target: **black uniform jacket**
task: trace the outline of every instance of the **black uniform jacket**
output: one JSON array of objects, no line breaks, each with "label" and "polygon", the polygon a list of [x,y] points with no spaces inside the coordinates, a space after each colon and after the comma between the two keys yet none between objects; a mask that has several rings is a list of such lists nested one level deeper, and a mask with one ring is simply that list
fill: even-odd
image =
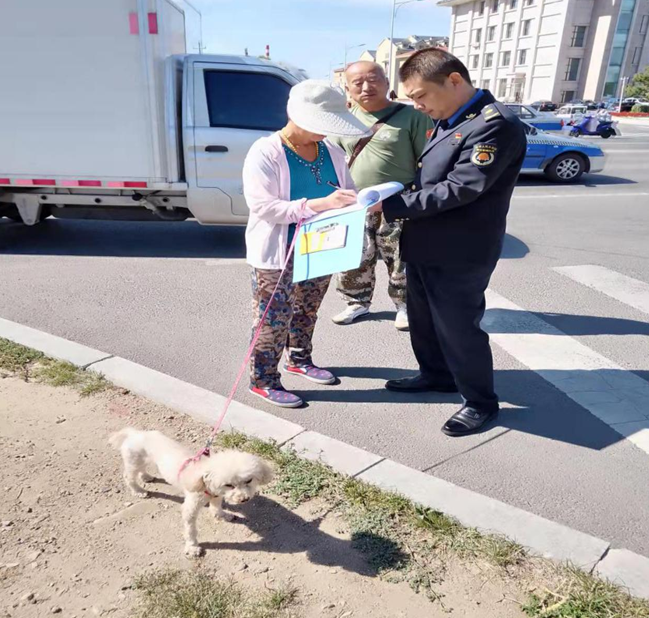
[{"label": "black uniform jacket", "polygon": [[402,259],[406,262],[436,265],[495,264],[500,255],[511,196],[526,153],[526,137],[523,124],[507,107],[496,101],[490,92],[484,91],[483,96],[461,114],[457,120],[445,130],[441,130],[439,123],[419,159],[417,175],[413,183],[404,193],[386,199],[382,205],[387,222],[404,221],[400,242]]}]

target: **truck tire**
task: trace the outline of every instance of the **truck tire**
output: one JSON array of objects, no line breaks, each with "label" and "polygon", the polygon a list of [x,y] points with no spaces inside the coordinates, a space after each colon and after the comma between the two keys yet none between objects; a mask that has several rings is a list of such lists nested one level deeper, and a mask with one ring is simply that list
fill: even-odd
[{"label": "truck tire", "polygon": [[552,181],[562,183],[568,183],[577,181],[586,170],[587,164],[583,157],[579,154],[570,152],[558,156],[545,168],[545,173]]}]

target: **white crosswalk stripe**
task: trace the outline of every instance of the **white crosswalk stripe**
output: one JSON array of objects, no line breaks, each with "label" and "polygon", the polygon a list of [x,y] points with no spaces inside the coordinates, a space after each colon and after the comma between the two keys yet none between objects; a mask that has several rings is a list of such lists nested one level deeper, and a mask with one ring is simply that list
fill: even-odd
[{"label": "white crosswalk stripe", "polygon": [[487,311],[482,325],[490,334],[491,340],[512,356],[538,374],[570,398],[625,437],[649,455],[649,384],[643,379],[579,342],[575,339],[495,292],[487,290]]},{"label": "white crosswalk stripe", "polygon": [[579,283],[596,290],[610,297],[637,309],[649,315],[649,284],[616,272],[605,267],[596,265],[580,265],[576,266],[556,267],[553,270]]}]

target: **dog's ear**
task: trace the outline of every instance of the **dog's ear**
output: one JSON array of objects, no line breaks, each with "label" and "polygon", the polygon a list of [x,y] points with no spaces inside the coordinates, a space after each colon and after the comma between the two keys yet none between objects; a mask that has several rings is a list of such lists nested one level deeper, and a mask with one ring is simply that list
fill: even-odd
[{"label": "dog's ear", "polygon": [[271,482],[274,476],[274,472],[271,466],[266,462],[260,459],[259,463],[259,467],[257,471],[256,476],[260,485],[265,485]]}]

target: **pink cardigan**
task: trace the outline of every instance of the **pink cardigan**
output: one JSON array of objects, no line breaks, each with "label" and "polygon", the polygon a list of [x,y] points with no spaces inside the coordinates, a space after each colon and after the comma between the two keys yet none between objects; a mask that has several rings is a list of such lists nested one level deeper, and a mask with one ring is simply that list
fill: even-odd
[{"label": "pink cardigan", "polygon": [[[274,133],[255,142],[246,156],[243,169],[243,186],[244,194],[250,213],[246,231],[247,262],[253,267],[263,269],[280,269],[286,257],[289,224],[298,222],[302,209],[304,199],[290,201],[290,171],[279,133]],[[338,178],[340,188],[356,190],[350,175],[343,150],[327,141],[325,141]],[[307,219],[317,214],[306,207],[303,214]]]}]

